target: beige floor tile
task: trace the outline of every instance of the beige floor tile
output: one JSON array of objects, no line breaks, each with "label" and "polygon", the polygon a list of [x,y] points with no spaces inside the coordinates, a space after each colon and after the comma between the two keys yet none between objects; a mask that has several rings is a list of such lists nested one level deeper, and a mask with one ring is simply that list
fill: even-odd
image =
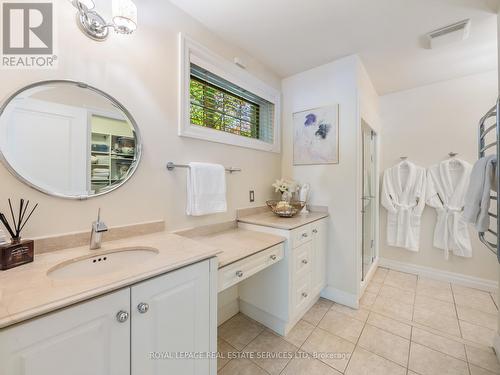
[{"label": "beige floor tile", "polygon": [[495,335],[495,331],[491,329],[472,324],[465,321],[460,320],[460,325],[462,333],[462,337],[467,340],[481,344],[487,346],[492,346],[494,337]]},{"label": "beige floor tile", "polygon": [[302,349],[328,365],[343,373],[354,349],[354,344],[319,328],[316,328],[306,341],[302,347]]},{"label": "beige floor tile", "polygon": [[357,347],[353,355],[346,372],[344,373],[347,375],[406,375],[406,368],[398,365],[386,359],[359,347]]},{"label": "beige floor tile", "polygon": [[499,303],[498,296],[498,292],[496,291],[494,292],[490,292],[490,294],[495,303],[498,309]]},{"label": "beige floor tile", "polygon": [[412,336],[411,341],[428,347],[462,360],[466,361],[465,348],[463,344],[445,337],[434,334],[422,329],[413,326],[412,332]]},{"label": "beige floor tile", "polygon": [[415,300],[415,308],[423,308],[435,312],[439,314],[450,315],[448,316],[456,317],[456,312],[454,303],[451,303],[436,299],[421,295],[418,295]]},{"label": "beige floor tile", "polygon": [[500,374],[500,365],[493,349],[481,349],[468,345],[466,345],[467,356],[470,363],[492,372],[496,374]]},{"label": "beige floor tile", "polygon": [[300,320],[284,338],[285,340],[298,347],[301,347],[304,342],[314,329],[313,325],[303,320]]},{"label": "beige floor tile", "polygon": [[487,313],[464,306],[457,305],[457,310],[459,319],[478,325],[495,330],[497,329],[497,323],[498,319],[497,314],[493,314]]},{"label": "beige floor tile", "polygon": [[460,331],[457,318],[452,316],[442,314],[422,308],[416,308],[414,309],[413,320],[415,322],[435,329],[455,336],[460,337]]},{"label": "beige floor tile", "polygon": [[[282,371],[298,349],[297,347],[284,340],[277,335],[267,330],[265,330],[243,350],[251,355],[252,355],[251,361],[258,365],[272,375],[277,375]],[[266,353],[265,356],[269,353],[275,353],[281,356],[270,356],[270,358],[266,358],[258,353]]]},{"label": "beige floor tile", "polygon": [[411,326],[379,314],[374,312],[371,312],[367,321],[370,324],[374,326],[385,330],[394,334],[410,340],[411,334]]},{"label": "beige floor tile", "polygon": [[377,283],[382,284],[384,281],[387,275],[389,270],[385,268],[378,267],[370,282],[373,283]]},{"label": "beige floor tile", "polygon": [[374,304],[372,305],[371,310],[387,316],[393,318],[407,321],[411,321],[413,309],[413,305],[408,304],[388,298],[383,297],[379,295],[376,300]]},{"label": "beige floor tile", "polygon": [[445,282],[421,277],[419,277],[417,283],[417,294],[423,295],[444,301],[453,303],[453,295],[450,283]]},{"label": "beige floor tile", "polygon": [[415,295],[414,291],[402,289],[385,284],[380,290],[379,295],[383,297],[393,299],[409,304],[413,304],[415,299]]},{"label": "beige floor tile", "polygon": [[304,357],[302,357],[302,352],[301,355],[295,358],[289,363],[281,374],[284,375],[341,375],[341,373],[335,370],[329,366],[319,361],[304,353]]},{"label": "beige floor tile", "polygon": [[334,303],[330,301],[322,298],[320,298],[309,310],[302,318],[304,320],[316,326],[317,326],[326,313],[331,307]]},{"label": "beige floor tile", "polygon": [[490,294],[490,293],[470,288],[460,286],[452,285],[452,287],[456,305],[464,306],[478,310],[488,313],[495,314],[497,313],[497,308]]},{"label": "beige floor tile", "polygon": [[231,355],[230,357],[229,353],[235,353],[238,351],[237,350],[225,341],[220,338],[218,338],[218,350],[217,369],[219,370],[223,367],[231,360]]},{"label": "beige floor tile", "polygon": [[469,373],[467,363],[455,358],[426,347],[416,343],[412,343],[410,350],[409,369],[410,369],[422,375],[468,375]]},{"label": "beige floor tile", "polygon": [[339,304],[335,303],[332,307],[331,309],[345,314],[351,317],[352,318],[365,322],[367,319],[370,312],[366,309],[365,308],[353,309],[344,305]]},{"label": "beige floor tile", "polygon": [[226,366],[222,368],[223,369],[217,373],[220,375],[268,375],[266,372],[250,361],[246,359],[234,359],[229,362]]},{"label": "beige floor tile", "polygon": [[264,330],[263,326],[241,314],[238,314],[223,324],[218,329],[218,335],[232,346],[238,350],[241,350],[259,335]]},{"label": "beige floor tile", "polygon": [[407,375],[420,375],[410,370],[408,370]]},{"label": "beige floor tile", "polygon": [[372,306],[378,294],[365,291],[363,295],[360,300],[360,307],[362,307],[368,309]]},{"label": "beige floor tile", "polygon": [[414,291],[416,290],[417,280],[417,275],[391,270],[390,269],[384,282],[385,285],[388,285],[402,289]]},{"label": "beige floor tile", "polygon": [[368,292],[378,294],[383,284],[381,283],[375,282],[372,280],[367,286],[365,290],[365,292]]},{"label": "beige floor tile", "polygon": [[408,356],[410,341],[401,337],[385,331],[376,327],[367,324],[364,329],[359,341],[358,345],[367,350],[406,367],[408,360]]},{"label": "beige floor tile", "polygon": [[355,344],[357,341],[363,329],[364,324],[362,321],[352,318],[347,315],[332,309],[327,313],[318,326],[319,327],[329,332],[345,339]]},{"label": "beige floor tile", "polygon": [[471,375],[495,375],[495,373],[494,373],[472,364],[470,364],[470,371]]}]

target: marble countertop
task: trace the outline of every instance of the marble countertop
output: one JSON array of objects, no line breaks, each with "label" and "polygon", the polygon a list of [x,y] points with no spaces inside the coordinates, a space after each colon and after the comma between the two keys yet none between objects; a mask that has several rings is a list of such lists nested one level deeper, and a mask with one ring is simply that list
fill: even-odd
[{"label": "marble countertop", "polygon": [[[64,250],[49,252],[35,256],[34,262],[15,268],[0,272],[0,328],[2,328],[73,304],[128,286],[146,279],[216,256],[221,251],[209,243],[201,243],[189,238],[165,232],[158,233],[105,242],[100,250],[89,250],[88,245]],[[116,249],[133,247],[151,247],[159,250],[158,254],[141,262],[123,268],[118,271],[99,276],[65,279],[55,279],[48,276],[47,272],[57,264],[79,257],[88,255],[94,256]]]},{"label": "marble countertop", "polygon": [[307,214],[299,214],[291,218],[287,218],[279,217],[270,211],[247,215],[238,218],[238,222],[271,227],[286,230],[291,230],[329,216],[328,212],[310,212]]},{"label": "marble countertop", "polygon": [[188,230],[177,233],[195,240],[212,246],[222,251],[216,255],[219,260],[219,268],[223,267],[247,257],[281,243],[285,241],[285,237],[254,231],[237,228],[235,222],[225,225],[216,225],[212,227],[213,232],[208,229],[204,230],[200,230],[196,228],[192,230]]}]

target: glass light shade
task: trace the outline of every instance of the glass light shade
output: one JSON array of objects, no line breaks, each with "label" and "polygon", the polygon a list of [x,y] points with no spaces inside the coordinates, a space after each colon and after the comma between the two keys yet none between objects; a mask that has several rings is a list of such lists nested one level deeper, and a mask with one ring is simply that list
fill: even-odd
[{"label": "glass light shade", "polygon": [[137,26],[137,8],[132,0],[113,0],[112,4],[112,8],[113,22],[118,32],[126,33],[130,33],[136,30]]},{"label": "glass light shade", "polygon": [[81,4],[85,6],[86,8],[86,9],[90,10],[94,9],[95,5],[94,1],[92,0],[74,0],[70,1],[78,8],[78,4]]}]

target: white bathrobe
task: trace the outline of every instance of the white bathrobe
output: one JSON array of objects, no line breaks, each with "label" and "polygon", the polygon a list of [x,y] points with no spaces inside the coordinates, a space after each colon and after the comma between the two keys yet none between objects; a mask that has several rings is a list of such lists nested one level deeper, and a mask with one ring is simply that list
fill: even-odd
[{"label": "white bathrobe", "polygon": [[454,255],[465,257],[472,257],[472,252],[471,243],[467,224],[462,215],[465,202],[465,197],[469,182],[471,170],[471,165],[463,160],[457,159],[449,159],[429,168],[427,178],[427,196],[426,200],[428,205],[435,208],[437,213],[437,219],[434,234],[434,247],[444,250],[445,258],[448,259],[450,249]]},{"label": "white bathrobe", "polygon": [[425,206],[426,173],[424,168],[418,166],[408,161],[403,161],[398,164],[386,170],[384,174],[382,190],[382,196],[381,203],[388,210],[387,225],[387,241],[388,245],[404,248],[413,251],[419,251],[420,226],[421,216]]}]

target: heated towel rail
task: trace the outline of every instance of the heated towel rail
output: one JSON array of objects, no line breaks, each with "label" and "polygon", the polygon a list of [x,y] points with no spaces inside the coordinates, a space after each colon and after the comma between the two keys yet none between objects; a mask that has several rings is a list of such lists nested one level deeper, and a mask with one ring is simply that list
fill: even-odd
[{"label": "heated towel rail", "polygon": [[[481,119],[479,124],[478,145],[478,156],[481,158],[489,154],[496,153],[496,158],[495,175],[497,190],[500,188],[500,175],[499,171],[500,165],[499,161],[500,157],[500,96],[496,103]],[[496,255],[500,264],[500,243],[499,239],[500,227],[500,220],[497,219],[500,212],[500,202],[497,194],[490,197],[493,202],[496,202],[496,212],[487,212],[491,218],[495,219],[496,223],[496,229],[488,229],[488,231],[479,233],[479,238],[482,243]],[[494,237],[493,241],[487,238],[487,233],[490,238]]]}]

